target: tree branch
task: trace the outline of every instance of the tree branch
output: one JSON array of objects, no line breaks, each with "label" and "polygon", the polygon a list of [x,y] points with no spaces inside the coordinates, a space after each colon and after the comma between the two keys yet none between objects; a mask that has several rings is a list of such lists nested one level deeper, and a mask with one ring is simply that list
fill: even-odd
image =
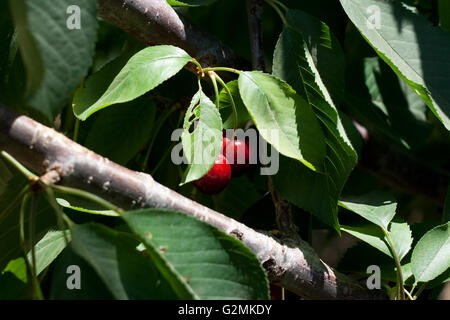
[{"label": "tree branch", "polygon": [[265,233],[256,231],[234,220],[195,202],[169,189],[153,180],[150,175],[133,171],[112,162],[100,156],[69,139],[64,135],[25,116],[20,116],[0,104],[0,147],[32,170],[41,175],[52,170],[59,173],[61,184],[91,192],[125,209],[132,209],[150,207],[177,210],[198,218],[237,238],[253,251],[267,271],[270,280],[303,297],[319,299],[366,299],[385,298],[380,291],[370,291],[363,286],[338,273],[321,261],[311,247],[301,240],[278,240]]},{"label": "tree branch", "polygon": [[262,15],[263,9],[262,4],[263,0],[247,0],[248,21],[250,40],[251,49],[252,57],[252,69],[257,70],[264,71],[265,67],[263,46],[262,25]]},{"label": "tree branch", "polygon": [[246,60],[239,56],[230,48],[194,26],[183,17],[178,15],[170,5],[164,0],[97,0],[99,7],[99,16],[135,37],[150,45],[173,45],[183,49],[198,60],[204,66],[227,66],[239,69],[249,69],[249,64]]}]

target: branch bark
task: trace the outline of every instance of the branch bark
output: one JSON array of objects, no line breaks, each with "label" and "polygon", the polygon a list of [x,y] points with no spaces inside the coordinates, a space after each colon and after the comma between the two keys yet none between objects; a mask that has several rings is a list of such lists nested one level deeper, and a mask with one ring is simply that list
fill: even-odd
[{"label": "branch bark", "polygon": [[265,67],[263,46],[262,25],[262,12],[263,14],[262,0],[247,0],[248,21],[249,29],[250,41],[252,57],[252,69],[255,70],[264,71]]},{"label": "branch bark", "polygon": [[380,291],[371,291],[334,270],[321,261],[309,245],[301,240],[288,240],[276,239],[263,232],[258,232],[234,220],[195,202],[169,189],[153,180],[150,175],[133,171],[112,162],[100,156],[69,139],[64,135],[25,116],[21,116],[0,104],[0,147],[36,173],[42,175],[50,171],[58,171],[62,185],[83,189],[106,199],[124,209],[132,209],[150,207],[177,210],[198,218],[237,238],[253,251],[267,271],[270,280],[303,297],[317,299],[366,299],[385,298]]},{"label": "branch bark", "polygon": [[99,16],[140,40],[150,45],[172,45],[177,46],[183,49],[198,60],[204,66],[226,66],[241,69],[249,69],[249,64],[246,60],[239,56],[230,48],[194,26],[182,16],[178,15],[170,5],[164,0],[97,0],[99,7]]}]

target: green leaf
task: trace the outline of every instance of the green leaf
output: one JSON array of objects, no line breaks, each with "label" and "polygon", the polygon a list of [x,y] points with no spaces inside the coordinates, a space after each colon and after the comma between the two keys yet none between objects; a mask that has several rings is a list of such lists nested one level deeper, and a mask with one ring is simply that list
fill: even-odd
[{"label": "green leaf", "polygon": [[[312,107],[319,121],[325,136],[326,150],[326,155],[323,166],[326,175],[316,174],[297,164],[293,161],[284,157],[280,157],[280,170],[273,178],[274,186],[281,196],[319,218],[323,222],[339,231],[339,225],[337,217],[337,203],[342,189],[357,161],[357,154],[348,137],[338,112],[322,79],[327,74],[331,57],[333,61],[342,61],[344,57],[341,49],[330,33],[325,24],[319,23],[313,18],[301,12],[290,10],[287,15],[288,26],[284,28],[277,43],[274,55],[273,73],[288,82]],[[341,89],[329,79],[329,84],[338,96]],[[339,68],[333,73],[341,79]],[[304,30],[309,33],[304,34],[299,30]]]},{"label": "green leaf", "polygon": [[[384,233],[378,226],[370,224],[371,225],[357,226],[342,226],[341,230],[349,233],[384,253],[390,257],[393,257]],[[407,223],[400,219],[395,220],[389,226],[390,235],[397,255],[401,261],[407,254],[411,248],[412,240],[411,231]]]},{"label": "green leaf", "polygon": [[411,259],[413,273],[416,281],[419,282],[427,282],[435,278],[450,268],[450,222],[447,223],[434,228],[425,234],[418,242],[413,251]]},{"label": "green leaf", "polygon": [[77,110],[84,110],[96,102],[108,88],[111,83],[111,79],[115,78],[127,63],[129,59],[133,56],[133,52],[126,52],[108,63],[98,71],[88,77],[84,83],[84,85],[78,88],[75,92],[72,104],[73,108]]},{"label": "green leaf", "polygon": [[[382,270],[382,279],[388,280],[389,281],[396,282],[397,280],[397,274],[396,267],[395,263],[392,262],[392,264],[386,265],[380,265],[380,269]],[[408,263],[401,266],[403,278],[403,282],[404,284],[409,286],[413,285],[414,281],[413,275],[411,269],[411,263]]]},{"label": "green leaf", "polygon": [[251,72],[242,72],[239,77],[239,89],[243,101],[253,119],[258,130],[262,137],[280,153],[286,156],[300,161],[311,170],[322,170],[323,162],[325,155],[325,142],[321,128],[309,104],[294,91],[291,86],[274,76],[256,71]]},{"label": "green leaf", "polygon": [[184,154],[188,161],[189,165],[183,177],[181,185],[198,179],[205,175],[213,166],[220,152],[222,145],[222,121],[218,110],[213,102],[200,90],[192,99],[190,106],[186,112],[183,126],[184,130],[181,136]]},{"label": "green leaf", "polygon": [[199,6],[208,5],[216,1],[217,0],[184,0],[180,1],[174,0],[167,0],[167,3],[171,5],[172,6],[184,6],[195,7]]},{"label": "green leaf", "polygon": [[[97,2],[88,0],[62,0],[57,2],[50,0],[35,1],[29,0],[10,1],[15,23],[18,28],[20,47],[30,81],[29,87],[30,91],[28,102],[32,108],[41,112],[51,121],[68,103],[72,92],[87,73],[93,61],[98,24],[97,19]],[[73,5],[80,7],[80,29],[68,29],[69,25],[76,13],[72,12],[68,13],[68,8]]]},{"label": "green leaf", "polygon": [[[27,11],[31,11],[28,7],[30,3],[25,0],[19,0],[17,1],[9,0],[9,6],[14,22],[18,36],[20,49],[23,61],[26,68],[27,78],[27,84],[28,90],[36,91],[40,86],[43,79],[45,66],[39,47],[28,21],[28,16],[33,14],[27,13]],[[7,11],[8,7],[1,8]],[[3,3],[6,4],[5,0]]]},{"label": "green leaf", "polygon": [[[355,273],[367,276],[367,267],[373,265],[379,266],[381,271],[381,279],[396,282],[397,280],[397,275],[395,263],[392,258],[384,254],[373,247],[361,242],[347,250],[342,258],[339,262],[337,269],[348,274]],[[404,281],[407,285],[412,285],[414,281],[413,280],[410,263],[402,264],[402,270]]]},{"label": "green leaf", "polygon": [[90,129],[85,142],[85,146],[89,149],[119,164],[124,165],[136,155],[149,140],[155,118],[156,107],[153,101],[147,98],[141,98],[136,100],[116,106],[98,114]]},{"label": "green leaf", "polygon": [[341,230],[346,232],[354,236],[370,245],[375,248],[379,250],[390,257],[392,257],[389,247],[385,241],[385,236],[381,229],[377,226],[372,224],[361,226],[348,226],[342,225]]},{"label": "green leaf", "polygon": [[429,231],[434,228],[441,224],[436,221],[432,221],[428,220],[429,221],[424,221],[419,223],[415,223],[411,225],[412,234],[414,239],[412,246],[415,247],[420,239]]},{"label": "green leaf", "polygon": [[[450,50],[450,34],[437,27],[433,27],[424,17],[411,12],[400,4],[396,2],[369,0],[340,0],[345,11],[351,20],[378,54],[427,104],[431,110],[446,128],[450,130],[450,91],[447,84],[450,80],[450,62],[447,58]],[[380,23],[379,28],[370,23],[373,12],[366,9],[373,5],[381,13],[378,20]]]},{"label": "green leaf", "polygon": [[[323,90],[327,91],[330,95],[335,104],[339,104],[345,89],[345,80],[346,58],[337,38],[332,33],[328,25],[311,15],[305,12],[297,10],[288,10],[286,17],[289,25],[284,28],[283,33],[280,37],[282,42],[278,46],[285,46],[287,50],[291,44],[292,48],[300,49],[300,44],[304,41],[303,45],[308,52],[308,60],[312,61],[315,67],[313,72],[320,79],[317,84]],[[282,51],[278,53],[284,55],[285,61],[290,61],[292,53],[287,51]],[[307,70],[292,69],[293,74],[292,79],[298,77],[298,73]],[[308,89],[304,84],[293,85],[294,89],[298,86]],[[276,68],[282,68],[278,64]],[[321,95],[328,95],[325,92]],[[282,63],[283,61],[277,60]],[[274,71],[274,74],[278,73]]]},{"label": "green leaf", "polygon": [[57,198],[55,199],[60,206],[77,211],[87,213],[114,217],[118,217],[119,214],[112,210],[104,210],[104,207],[90,201],[73,196],[66,194],[58,195],[60,194],[56,193]]},{"label": "green leaf", "polygon": [[427,113],[428,109],[425,103],[402,79],[398,77],[392,69],[378,57],[370,57],[358,62],[349,68],[346,98],[346,110],[359,122],[371,132],[381,135],[381,139],[387,139],[408,149],[421,147],[426,143],[432,128],[427,121]]},{"label": "green leaf", "polygon": [[[251,118],[240,96],[238,82],[236,79],[227,83],[227,86],[230,91],[236,106],[237,116],[237,127],[244,127]],[[220,104],[220,110],[221,116],[223,120],[223,129],[233,129],[233,111],[232,107],[231,100],[226,90],[223,88],[219,94]]]},{"label": "green leaf", "polygon": [[236,239],[225,234],[205,223],[182,213],[157,209],[147,209],[136,211],[126,212],[122,215],[132,230],[138,235],[147,247],[151,255],[158,254],[164,258],[174,270],[182,276],[195,294],[202,299],[268,299],[268,284],[266,276],[259,262],[252,252]]},{"label": "green leaf", "polygon": [[99,110],[114,104],[126,102],[130,101],[142,95],[151,90],[180,71],[192,58],[183,50],[173,46],[164,45],[145,48],[134,55],[114,79],[104,94],[91,106],[77,105],[74,108],[74,112],[77,117],[82,120],[86,120],[91,115]]},{"label": "green leaf", "polygon": [[[23,256],[20,257],[9,262],[6,268],[0,275],[0,300],[28,300],[32,299],[32,290],[30,282],[27,279],[27,266]],[[49,231],[35,246],[36,267],[37,275],[41,274],[57,257],[66,246],[63,236],[61,231]],[[28,258],[31,262],[31,251],[28,251]],[[70,234],[68,234],[69,240],[70,238]]]},{"label": "green leaf", "polygon": [[429,282],[426,287],[427,288],[431,289],[446,283],[450,281],[450,268],[445,271],[445,272],[441,274],[437,277]]},{"label": "green leaf", "polygon": [[412,234],[410,227],[407,222],[403,221],[401,218],[396,217],[390,224],[389,228],[389,232],[395,249],[400,261],[407,255],[410,250],[413,241]]},{"label": "green leaf", "polygon": [[391,195],[377,191],[355,197],[345,199],[340,201],[339,205],[361,216],[371,222],[387,230],[389,224],[395,215],[397,204],[395,200]]},{"label": "green leaf", "polygon": [[[49,230],[45,235],[35,246],[36,270],[37,276],[54,261],[66,246],[64,236],[62,231]],[[27,267],[24,259],[21,257],[14,260],[10,261],[4,271],[5,272],[10,272],[16,276],[20,280],[26,283],[27,281]],[[29,261],[32,261],[31,249],[27,255]],[[70,232],[67,232],[67,237],[70,242]]]},{"label": "green leaf", "polygon": [[118,232],[101,225],[91,223],[84,225],[75,225],[71,227],[72,235],[72,245],[75,252],[85,259],[93,268],[116,299],[173,299],[176,297],[174,293],[158,272],[154,264],[143,255],[136,250],[138,243],[126,234]]}]

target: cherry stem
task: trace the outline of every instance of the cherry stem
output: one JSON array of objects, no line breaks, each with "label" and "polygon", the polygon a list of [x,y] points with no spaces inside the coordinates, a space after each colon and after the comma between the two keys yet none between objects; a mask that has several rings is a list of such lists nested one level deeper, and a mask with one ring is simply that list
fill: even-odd
[{"label": "cherry stem", "polygon": [[414,300],[414,299],[408,291],[409,290],[404,289],[404,291],[406,295],[410,300]]},{"label": "cherry stem", "polygon": [[194,58],[190,61],[190,62],[196,65],[198,69],[199,75],[199,76],[203,77],[204,75],[205,70],[204,70],[199,62]]},{"label": "cherry stem", "polygon": [[67,246],[69,244],[69,240],[66,233],[66,226],[63,224],[66,223],[68,227],[74,223],[67,217],[58,203],[57,203],[55,195],[52,188],[49,185],[43,184],[46,199],[49,204],[53,209],[55,211],[57,220],[57,225],[63,234],[64,239]]},{"label": "cherry stem", "polygon": [[37,265],[36,259],[35,244],[34,246],[35,238],[35,219],[37,211],[37,200],[35,194],[32,193],[31,196],[29,222],[28,224],[29,228],[30,252],[31,250],[31,272],[32,284],[35,298],[39,300],[43,300],[43,295],[38,278],[37,270],[36,263]]},{"label": "cherry stem", "polygon": [[266,3],[270,5],[277,13],[282,21],[284,25],[286,25],[288,24],[284,14],[283,13],[280,9],[275,3],[277,3],[279,6],[280,4],[279,2],[275,2],[272,0],[266,0]]},{"label": "cherry stem", "polygon": [[277,0],[269,0],[269,2],[272,2],[282,8],[283,10],[288,11],[289,9],[288,7],[281,2]]},{"label": "cherry stem", "polygon": [[203,69],[204,72],[215,71],[224,71],[234,73],[239,75],[242,71],[236,69],[224,67],[208,67]]},{"label": "cherry stem", "polygon": [[[26,264],[27,269],[27,273],[31,280],[32,291],[33,295],[33,299],[37,299],[42,300],[43,298],[38,281],[36,277],[35,271],[35,267],[32,263],[28,258],[27,249],[27,245],[25,237],[25,210],[29,203],[30,193],[26,193],[23,197],[19,213],[19,237],[20,245],[23,251],[23,257]],[[33,250],[33,246],[32,237],[30,237],[30,250]],[[33,222],[29,221],[29,226]],[[31,217],[28,218],[31,219]]]}]

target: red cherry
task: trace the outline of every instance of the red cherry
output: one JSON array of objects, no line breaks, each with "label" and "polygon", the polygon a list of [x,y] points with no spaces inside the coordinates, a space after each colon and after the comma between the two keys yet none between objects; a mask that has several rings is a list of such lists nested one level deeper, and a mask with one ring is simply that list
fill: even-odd
[{"label": "red cherry", "polygon": [[250,165],[249,160],[250,154],[248,144],[246,141],[238,140],[230,140],[224,136],[222,146],[222,154],[226,156],[227,159],[230,164],[233,177],[237,177],[243,175],[248,169]]},{"label": "red cherry", "polygon": [[201,191],[202,193],[210,195],[220,193],[228,184],[231,178],[231,168],[226,158],[220,153],[213,166],[207,174],[201,178],[193,182],[197,189]]}]

